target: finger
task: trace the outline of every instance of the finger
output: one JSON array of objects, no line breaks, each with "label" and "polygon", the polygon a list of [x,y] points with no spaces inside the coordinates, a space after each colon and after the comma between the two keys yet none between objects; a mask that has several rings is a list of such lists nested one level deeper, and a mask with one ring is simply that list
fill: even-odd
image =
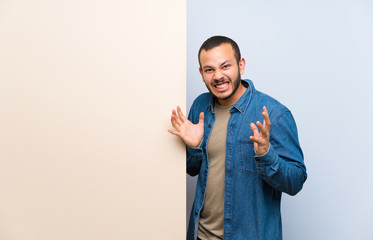
[{"label": "finger", "polygon": [[176,118],[174,117],[176,116],[172,116],[171,119],[171,123],[174,128],[179,131],[181,126],[178,122]]},{"label": "finger", "polygon": [[256,124],[258,127],[261,133],[263,130],[265,130],[263,125],[264,124],[260,123],[260,121],[257,121]]},{"label": "finger", "polygon": [[257,136],[259,134],[258,129],[254,123],[251,123],[250,126],[253,132],[254,136]]},{"label": "finger", "polygon": [[180,126],[181,126],[182,122],[179,117],[176,113],[175,109],[174,111],[173,109],[172,115],[171,122],[173,118],[174,122]]},{"label": "finger", "polygon": [[255,143],[259,143],[260,139],[259,141],[259,138],[252,136],[248,137],[251,138],[249,139]]},{"label": "finger", "polygon": [[268,111],[266,107],[264,105],[263,108],[263,112],[262,114],[264,118],[263,124],[267,126],[270,126],[271,124]]},{"label": "finger", "polygon": [[257,144],[262,145],[266,144],[266,142],[265,138],[258,136],[250,136],[250,140]]},{"label": "finger", "polygon": [[254,142],[256,144],[262,145],[263,143],[263,138],[255,136],[250,136],[250,140]]},{"label": "finger", "polygon": [[175,135],[180,137],[180,132],[170,129],[168,129],[168,132]]},{"label": "finger", "polygon": [[175,123],[176,122],[172,120],[171,122],[173,127],[178,131],[180,131],[181,127]]},{"label": "finger", "polygon": [[186,121],[187,119],[182,112],[180,107],[178,106],[177,105],[177,110],[179,117],[182,122]]},{"label": "finger", "polygon": [[260,133],[263,137],[267,137],[269,132],[269,130],[268,126],[261,124],[258,120],[256,123],[260,131]]}]

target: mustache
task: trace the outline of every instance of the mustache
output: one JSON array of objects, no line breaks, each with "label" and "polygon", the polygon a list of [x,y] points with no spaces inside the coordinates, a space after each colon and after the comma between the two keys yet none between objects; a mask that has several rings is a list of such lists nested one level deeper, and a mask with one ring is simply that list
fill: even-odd
[{"label": "mustache", "polygon": [[217,84],[222,83],[226,81],[224,78],[224,77],[218,80],[214,80],[214,84]]}]

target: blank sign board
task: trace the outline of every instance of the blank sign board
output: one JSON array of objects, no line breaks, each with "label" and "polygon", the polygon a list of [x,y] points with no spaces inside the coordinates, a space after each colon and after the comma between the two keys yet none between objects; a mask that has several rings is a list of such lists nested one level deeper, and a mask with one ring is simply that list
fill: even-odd
[{"label": "blank sign board", "polygon": [[33,1],[17,0],[0,2],[0,240],[42,240],[155,239],[158,235],[165,239],[179,239],[185,237],[185,150],[181,142],[169,133],[171,109],[178,105],[185,109],[185,75],[186,55],[185,2],[165,0],[157,1],[87,1]]}]

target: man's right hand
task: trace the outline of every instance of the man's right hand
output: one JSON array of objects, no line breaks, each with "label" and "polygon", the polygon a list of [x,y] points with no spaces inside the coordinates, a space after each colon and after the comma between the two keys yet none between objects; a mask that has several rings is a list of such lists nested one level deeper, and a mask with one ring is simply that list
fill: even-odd
[{"label": "man's right hand", "polygon": [[169,129],[168,132],[169,132],[180,137],[184,142],[184,143],[190,147],[198,147],[200,144],[202,140],[204,132],[204,113],[202,112],[200,113],[199,120],[198,124],[194,124],[185,117],[181,110],[179,106],[177,106],[177,113],[173,108],[172,112],[171,119],[172,126],[177,130],[173,130]]}]

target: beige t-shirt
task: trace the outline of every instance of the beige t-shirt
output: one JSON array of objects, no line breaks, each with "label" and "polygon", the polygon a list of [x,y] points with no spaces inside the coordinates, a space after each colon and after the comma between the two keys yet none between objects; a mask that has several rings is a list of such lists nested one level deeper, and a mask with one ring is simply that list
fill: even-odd
[{"label": "beige t-shirt", "polygon": [[215,104],[214,108],[215,116],[215,122],[207,143],[207,147],[209,166],[209,171],[207,180],[206,193],[203,207],[200,214],[198,237],[202,240],[208,240],[223,239],[224,202],[225,163],[226,143],[227,128],[230,115],[230,109],[233,105],[227,106],[222,106],[216,103]]}]

